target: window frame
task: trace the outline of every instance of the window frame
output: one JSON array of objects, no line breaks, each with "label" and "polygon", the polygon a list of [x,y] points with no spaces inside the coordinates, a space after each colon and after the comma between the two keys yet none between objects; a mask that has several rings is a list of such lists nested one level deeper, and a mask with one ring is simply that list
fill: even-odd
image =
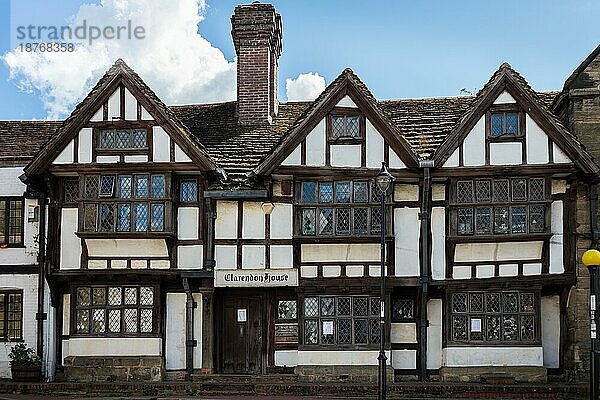
[{"label": "window frame", "polygon": [[[366,123],[364,114],[359,110],[354,108],[336,107],[328,114],[326,121],[326,133],[328,144],[358,144],[365,140]],[[337,137],[333,136],[333,118],[342,117],[346,118],[351,117],[359,117],[358,126],[358,136],[356,137],[346,135]]]},{"label": "window frame", "polygon": [[[97,127],[97,131],[94,146],[95,149],[98,154],[123,153],[131,154],[137,152],[143,152],[144,155],[150,150],[151,138],[152,133],[147,126],[136,126],[118,127],[111,125],[107,126]],[[144,131],[146,135],[145,142],[145,146],[141,147],[116,147],[117,139],[117,131],[128,131],[129,135],[129,144],[132,145],[134,136],[136,131]],[[113,131],[115,135],[113,142],[114,142],[114,147],[103,147],[102,138],[103,134],[108,131]]]},{"label": "window frame", "polygon": [[[2,299],[4,312],[3,321],[2,321],[4,325],[2,330],[0,330],[0,342],[8,343],[11,342],[22,342],[23,340],[24,321],[23,318],[23,290],[0,290],[0,294],[4,295],[4,299]],[[20,295],[20,307],[18,311],[20,318],[20,337],[8,338],[9,314],[9,295]]]},{"label": "window frame", "polygon": [[[0,201],[4,201],[5,203],[3,211],[4,213],[4,233],[0,237],[0,248],[17,248],[24,247],[25,212],[25,200],[23,197],[13,196],[8,196],[4,197],[0,197]],[[20,221],[19,225],[20,231],[20,241],[12,243],[9,242],[11,223],[10,213],[12,209],[10,203],[16,201],[20,201]]]},{"label": "window frame", "polygon": [[[151,284],[115,284],[113,285],[74,285],[71,290],[70,323],[70,336],[76,337],[159,337],[161,328],[160,301],[160,286]],[[137,309],[137,332],[125,332],[125,325],[123,313],[125,309]],[[105,327],[104,332],[92,332],[92,326],[93,320],[92,309],[101,309],[105,311]],[[152,332],[141,332],[140,313],[142,309],[152,309]],[[109,332],[109,319],[108,310],[121,310],[120,321],[120,328],[121,332]],[[88,332],[78,332],[77,327],[77,310],[89,310],[88,317]],[[153,289],[153,305],[141,305],[140,300],[141,287],[148,287]],[[121,288],[121,305],[108,305],[108,294],[109,288]],[[86,288],[90,289],[90,301],[89,305],[83,306],[79,305],[77,296],[79,288]],[[103,305],[93,305],[92,298],[93,288],[103,288],[105,295],[105,301]],[[125,288],[137,288],[136,295],[136,305],[124,304]]]},{"label": "window frame", "polygon": [[[485,118],[486,142],[490,143],[497,142],[524,142],[526,135],[526,115],[523,109],[516,104],[501,104],[497,105],[493,105],[486,113]],[[504,132],[498,136],[492,136],[492,116],[498,114],[503,114],[503,127],[506,123],[506,113],[516,113],[519,119],[518,124],[518,131],[517,135]]]},{"label": "window frame", "polygon": [[[447,290],[445,298],[445,316],[444,320],[445,326],[444,345],[458,347],[472,347],[479,346],[484,347],[492,345],[506,347],[533,346],[541,346],[541,293],[539,288],[522,288],[518,287],[509,289],[493,289],[483,288],[461,289]],[[465,312],[455,312],[452,310],[453,304],[453,295],[458,293],[467,294],[467,307],[469,307],[468,303],[470,294],[478,293],[482,293],[485,300],[488,294],[494,294],[517,293],[519,300],[516,312],[504,311],[501,303],[499,312],[487,312],[484,303],[482,312],[472,312],[469,310]],[[518,320],[517,331],[520,339],[515,340],[485,340],[487,323],[485,321],[487,316],[499,316],[502,324],[503,316],[516,315]],[[453,315],[467,316],[467,334],[468,338],[465,340],[455,340],[453,337],[454,328],[453,323]],[[534,327],[534,338],[529,340],[521,340],[521,317],[533,315]],[[471,329],[470,330],[472,317],[481,318],[482,339],[470,339]],[[527,312],[521,311],[521,303],[520,299],[522,294],[532,294],[534,298],[534,309],[531,313]],[[504,328],[500,328],[500,335],[502,336]]]},{"label": "window frame", "polygon": [[[200,203],[200,196],[201,192],[200,188],[199,179],[195,177],[190,177],[186,176],[178,178],[177,193],[177,198],[180,207],[194,206],[198,206]],[[192,201],[184,201],[182,198],[182,190],[184,182],[191,182],[191,181],[195,182],[196,190],[196,199]]]}]

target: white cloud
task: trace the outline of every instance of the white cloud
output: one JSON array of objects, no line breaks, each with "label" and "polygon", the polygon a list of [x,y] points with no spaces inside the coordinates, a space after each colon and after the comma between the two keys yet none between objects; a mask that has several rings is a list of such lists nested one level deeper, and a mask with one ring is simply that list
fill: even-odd
[{"label": "white cloud", "polygon": [[81,26],[85,20],[88,26],[124,26],[131,19],[133,26],[142,26],[145,30],[145,39],[97,40],[91,45],[84,41],[77,45],[75,51],[70,53],[22,52],[16,49],[4,55],[3,59],[9,67],[11,79],[23,90],[41,96],[48,118],[61,118],[70,113],[76,103],[84,97],[99,78],[117,58],[121,57],[137,72],[166,104],[228,101],[236,98],[236,63],[228,61],[220,50],[198,34],[198,24],[204,18],[205,0],[153,0],[150,8],[147,0],[102,0],[100,5],[84,4],[71,19],[72,26]]},{"label": "white cloud", "polygon": [[294,79],[290,78],[286,79],[286,89],[288,101],[293,101],[314,100],[325,88],[325,79],[317,73],[309,72],[310,73],[300,74]]}]

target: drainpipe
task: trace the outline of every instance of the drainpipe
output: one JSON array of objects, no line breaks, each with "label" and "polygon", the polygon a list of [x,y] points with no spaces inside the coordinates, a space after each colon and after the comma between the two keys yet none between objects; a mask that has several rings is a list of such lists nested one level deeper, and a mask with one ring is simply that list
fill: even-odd
[{"label": "drainpipe", "polygon": [[215,206],[213,200],[210,198],[205,198],[205,206],[206,228],[206,241],[205,245],[206,249],[206,254],[204,264],[204,269],[207,271],[213,271],[215,263],[214,254],[214,221],[216,218]]},{"label": "drainpipe", "polygon": [[600,236],[600,232],[598,231],[597,218],[598,192],[598,185],[594,183],[594,184],[589,185],[590,209],[591,248],[598,248]]},{"label": "drainpipe", "polygon": [[423,185],[421,207],[419,218],[421,222],[421,244],[422,264],[420,280],[421,284],[420,313],[419,323],[418,323],[420,335],[420,379],[424,382],[427,378],[427,336],[428,320],[427,311],[428,289],[430,278],[430,272],[431,268],[430,261],[430,247],[429,243],[431,210],[431,181],[430,170],[434,165],[433,160],[422,160],[419,165],[423,170]]},{"label": "drainpipe", "polygon": [[197,343],[194,339],[194,330],[193,326],[194,318],[194,308],[196,308],[197,304],[193,299],[187,278],[183,278],[183,285],[186,295],[186,316],[185,320],[186,328],[185,338],[186,348],[185,354],[186,362],[186,379],[191,381],[193,373],[193,350]]},{"label": "drainpipe", "polygon": [[48,316],[44,311],[45,285],[45,279],[46,271],[45,264],[46,260],[45,251],[45,247],[46,237],[45,233],[46,227],[46,197],[38,198],[39,215],[38,246],[38,262],[39,266],[38,279],[38,304],[36,317],[37,323],[37,354],[40,358],[43,357],[43,344],[44,336],[43,332],[44,322]]}]

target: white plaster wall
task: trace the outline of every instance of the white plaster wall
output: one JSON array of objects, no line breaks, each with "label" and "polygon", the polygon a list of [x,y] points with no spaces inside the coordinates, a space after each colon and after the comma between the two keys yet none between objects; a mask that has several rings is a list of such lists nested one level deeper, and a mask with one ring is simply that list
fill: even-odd
[{"label": "white plaster wall", "polygon": [[194,311],[194,319],[193,323],[194,335],[194,340],[197,340],[197,346],[193,350],[193,368],[202,368],[202,340],[203,342],[202,330],[203,318],[202,320],[203,310],[203,301],[201,293],[193,293],[192,296],[194,300],[197,304],[197,307]]},{"label": "white plaster wall", "polygon": [[189,240],[194,240],[198,239],[199,235],[199,207],[179,207],[177,211],[178,215],[178,222],[177,227],[178,239]]},{"label": "white plaster wall", "polygon": [[118,156],[97,156],[96,158],[96,162],[98,163],[102,163],[113,164],[117,163],[120,161],[120,157]]},{"label": "white plaster wall", "polygon": [[552,235],[550,239],[550,257],[549,272],[552,274],[560,274],[564,272],[563,251],[563,201],[553,201],[551,205],[551,231]]},{"label": "white plaster wall", "polygon": [[323,268],[323,277],[339,277],[341,274],[341,266],[339,265],[324,265]]},{"label": "white plaster wall", "polygon": [[516,264],[500,264],[499,267],[499,276],[503,277],[510,276],[517,276],[518,274],[518,265]]},{"label": "white plaster wall", "polygon": [[432,299],[427,302],[427,312],[429,324],[427,328],[427,369],[437,369],[441,368],[442,362],[442,299]]},{"label": "white plaster wall", "polygon": [[301,262],[343,261],[380,261],[380,244],[301,244]]},{"label": "white plaster wall", "polygon": [[444,366],[451,367],[497,366],[543,366],[543,347],[481,347],[448,347],[443,349],[443,354]]},{"label": "white plaster wall", "polygon": [[549,162],[548,145],[548,137],[535,121],[527,114],[526,117],[526,141],[527,163],[530,164],[546,164]]},{"label": "white plaster wall", "polygon": [[379,169],[381,167],[381,163],[384,159],[384,140],[380,133],[379,133],[368,119],[366,121],[366,166],[369,168],[375,168]]},{"label": "white plaster wall", "polygon": [[261,208],[261,202],[251,202],[245,201],[243,204],[242,236],[245,239],[265,239],[265,216]]},{"label": "white plaster wall", "polygon": [[419,251],[420,223],[418,219],[419,208],[396,208],[394,211],[394,226],[398,228],[395,229],[395,276],[418,276],[420,271]]},{"label": "white plaster wall", "polygon": [[78,163],[91,163],[92,159],[92,128],[83,128],[79,131],[78,146]]},{"label": "white plaster wall", "polygon": [[[37,323],[35,317],[37,310],[37,274],[3,274],[0,280],[0,290],[18,289],[23,290],[23,340],[29,347],[36,348],[36,329]],[[8,355],[15,343],[6,342],[2,342],[0,346],[0,378],[10,378],[10,367]]]},{"label": "white plaster wall", "polygon": [[471,278],[471,266],[453,266],[452,272],[453,271],[452,275],[453,279],[466,279]]},{"label": "white plaster wall", "polygon": [[162,127],[158,126],[154,126],[152,129],[153,139],[152,148],[153,146],[153,162],[170,162],[170,136],[164,131]]},{"label": "white plaster wall", "polygon": [[275,366],[293,367],[298,365],[298,350],[275,350]]},{"label": "white plaster wall", "polygon": [[301,147],[299,144],[288,156],[282,163],[283,166],[296,166],[301,165]]},{"label": "white plaster wall", "polygon": [[523,275],[527,276],[530,275],[541,275],[542,265],[541,263],[529,263],[527,264],[523,264]]},{"label": "white plaster wall", "polygon": [[177,261],[179,269],[203,269],[203,245],[189,245],[187,246],[177,246]]},{"label": "white plaster wall", "polygon": [[168,257],[168,252],[166,244],[163,239],[86,239],[86,243],[89,256],[117,257],[139,257],[143,258],[152,257]]},{"label": "white plaster wall", "polygon": [[411,184],[394,184],[394,201],[419,201],[419,186]]},{"label": "white plaster wall", "polygon": [[476,268],[476,278],[480,278],[481,279],[494,277],[495,273],[495,266],[493,265],[477,265]]},{"label": "white plaster wall", "polygon": [[81,240],[77,237],[75,233],[78,229],[78,208],[63,208],[61,215],[61,224],[60,233],[61,237],[60,246],[60,269],[80,269],[81,244]]},{"label": "white plaster wall", "polygon": [[124,158],[124,162],[129,163],[143,163],[148,162],[148,156],[146,155],[125,155]]},{"label": "white plaster wall", "polygon": [[23,174],[23,167],[4,167],[0,169],[0,196],[23,196],[26,189],[26,185],[25,185],[19,180],[19,176]]},{"label": "white plaster wall", "polygon": [[293,268],[293,247],[290,245],[270,245],[270,268]]},{"label": "white plaster wall", "polygon": [[162,355],[162,338],[129,338],[125,337],[115,338],[88,338],[72,338],[68,340],[69,343],[67,356],[149,356],[151,355],[158,356]]},{"label": "white plaster wall", "polygon": [[[331,350],[323,351],[308,351],[298,350],[298,365],[378,365],[377,357],[379,352],[377,350],[359,351],[335,351]],[[390,365],[391,360],[389,350],[386,351],[387,361],[387,365]]]},{"label": "white plaster wall", "polygon": [[364,274],[364,267],[361,265],[347,265],[346,268],[346,276],[351,277],[362,277]]},{"label": "white plaster wall", "polygon": [[233,245],[215,245],[215,269],[237,269],[237,246]]},{"label": "white plaster wall", "polygon": [[554,163],[570,163],[572,162],[568,156],[555,144],[557,143],[553,143],[553,159]]},{"label": "white plaster wall", "polygon": [[330,145],[330,162],[331,166],[336,167],[360,167],[361,163],[361,145]]},{"label": "white plaster wall", "polygon": [[459,149],[458,146],[446,161],[443,166],[444,168],[451,167],[458,167],[459,165]]},{"label": "white plaster wall", "polygon": [[175,162],[190,162],[192,161],[189,157],[179,146],[180,145],[175,144],[175,149],[174,154],[175,158]]},{"label": "white plaster wall", "polygon": [[64,147],[60,154],[55,158],[52,164],[70,164],[74,162],[74,142],[72,139],[68,144],[68,145]]},{"label": "white plaster wall", "polygon": [[463,142],[463,160],[465,166],[479,166],[485,164],[485,118],[483,115],[480,119],[469,133]]},{"label": "white plaster wall", "polygon": [[165,354],[165,369],[170,370],[185,369],[185,335],[186,293],[166,293],[166,315]]},{"label": "white plaster wall", "polygon": [[317,266],[309,265],[305,266],[301,266],[300,271],[300,273],[301,277],[306,278],[313,278],[317,277]]},{"label": "white plaster wall", "polygon": [[137,120],[137,101],[136,99],[126,87],[125,90],[125,119],[128,120]]},{"label": "white plaster wall", "polygon": [[515,143],[511,142],[505,143],[490,143],[490,165],[517,165],[522,164],[522,144],[519,142]]},{"label": "white plaster wall", "polygon": [[292,238],[293,232],[293,205],[284,203],[275,203],[274,208],[270,216],[270,237],[273,239],[288,239]]},{"label": "white plaster wall", "polygon": [[516,100],[505,90],[497,97],[493,104],[499,104],[516,103]]},{"label": "white plaster wall", "polygon": [[91,121],[95,122],[99,121],[103,121],[103,107],[100,107],[94,114],[90,120]]},{"label": "white plaster wall", "polygon": [[393,151],[390,147],[389,149],[389,168],[392,169],[399,169],[406,168],[406,166],[402,161],[395,151]]},{"label": "white plaster wall", "polygon": [[402,350],[392,350],[392,357],[391,364],[394,369],[416,369],[417,362],[416,358],[417,350],[410,350],[404,349]]},{"label": "white plaster wall", "polygon": [[533,241],[529,242],[512,242],[490,243],[463,243],[457,244],[455,248],[454,261],[461,262],[505,261],[519,259],[519,260],[540,259],[542,253],[543,241]]},{"label": "white plaster wall", "polygon": [[[47,314],[47,319],[43,323],[43,332],[45,333],[43,339],[42,373],[47,377],[49,381],[53,381],[55,378],[56,356],[56,347],[59,327],[56,326],[57,318],[57,309],[51,306],[50,300],[50,296],[46,295],[44,298],[44,310]],[[45,290],[45,294],[50,293],[50,290],[47,281],[44,282]]]},{"label": "white plaster wall", "polygon": [[433,207],[431,217],[432,243],[432,255],[431,259],[432,279],[439,280],[445,279],[446,271],[446,251],[445,247],[446,239],[445,209],[442,207]]},{"label": "white plaster wall", "polygon": [[233,239],[237,238],[237,223],[238,219],[237,215],[238,211],[237,206],[238,208],[237,202],[233,201],[217,201],[217,217],[215,221],[215,239]]},{"label": "white plaster wall", "polygon": [[444,184],[432,184],[431,192],[432,194],[432,200],[435,201],[441,201],[445,200],[446,190],[446,185]]},{"label": "white plaster wall", "polygon": [[559,368],[560,352],[560,313],[559,296],[548,296],[541,298],[541,333],[543,352],[543,365],[547,368]]},{"label": "white plaster wall", "polygon": [[[63,313],[62,334],[68,336],[70,333],[70,294],[63,294],[63,307],[62,311]],[[69,340],[62,340],[62,347],[61,358],[58,362],[62,365],[65,358],[69,353]]]},{"label": "white plaster wall", "polygon": [[265,267],[265,245],[243,245],[242,248],[242,269],[261,269]]},{"label": "white plaster wall", "polygon": [[417,338],[416,323],[391,323],[390,332],[390,339],[391,343],[417,343]]},{"label": "white plaster wall", "polygon": [[108,120],[111,121],[113,120],[113,117],[118,118],[120,118],[120,90],[116,89],[110,97],[108,103]]},{"label": "white plaster wall", "polygon": [[[323,118],[306,137],[306,166],[325,166],[325,148],[326,144],[325,135],[325,121]],[[298,154],[298,163],[293,165],[300,165],[300,154]],[[300,147],[296,148],[300,150]]]},{"label": "white plaster wall", "polygon": [[336,106],[343,107],[345,107],[358,108],[358,107],[352,100],[348,95],[346,95],[338,102]]},{"label": "white plaster wall", "polygon": [[153,120],[153,118],[147,110],[142,106],[141,109],[141,119],[144,120]]}]

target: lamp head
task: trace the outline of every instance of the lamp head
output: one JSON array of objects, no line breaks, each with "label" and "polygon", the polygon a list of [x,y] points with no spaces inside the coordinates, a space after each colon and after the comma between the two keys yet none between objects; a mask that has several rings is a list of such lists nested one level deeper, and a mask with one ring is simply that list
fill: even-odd
[{"label": "lamp head", "polygon": [[388,170],[386,166],[385,162],[382,162],[382,166],[380,172],[374,179],[375,183],[382,194],[387,194],[388,191],[394,179],[392,175]]},{"label": "lamp head", "polygon": [[585,266],[600,266],[600,251],[599,251],[595,249],[590,249],[585,252],[582,257],[582,261]]},{"label": "lamp head", "polygon": [[275,207],[273,203],[269,201],[265,202],[264,201],[261,205],[261,209],[265,215],[270,215],[274,208]]}]

